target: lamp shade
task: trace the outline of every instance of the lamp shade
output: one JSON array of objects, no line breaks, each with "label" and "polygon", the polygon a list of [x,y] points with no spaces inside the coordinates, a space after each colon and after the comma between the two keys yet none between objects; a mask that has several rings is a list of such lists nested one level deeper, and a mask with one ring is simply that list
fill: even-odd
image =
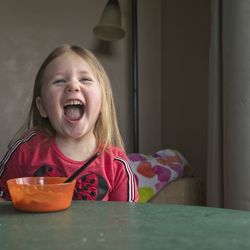
[{"label": "lamp shade", "polygon": [[93,30],[94,33],[99,39],[109,41],[114,41],[122,39],[125,35],[125,32],[121,25],[121,12],[118,0],[109,0],[105,7],[101,17],[99,23]]}]

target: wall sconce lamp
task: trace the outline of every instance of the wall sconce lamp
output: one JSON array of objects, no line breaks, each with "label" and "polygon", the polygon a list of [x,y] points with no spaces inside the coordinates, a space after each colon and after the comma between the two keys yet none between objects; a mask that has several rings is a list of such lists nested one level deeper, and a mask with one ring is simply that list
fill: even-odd
[{"label": "wall sconce lamp", "polygon": [[109,0],[104,9],[98,25],[93,29],[94,34],[100,39],[102,40],[109,41],[114,41],[122,39],[125,35],[125,32],[121,25],[121,12],[118,0]]}]

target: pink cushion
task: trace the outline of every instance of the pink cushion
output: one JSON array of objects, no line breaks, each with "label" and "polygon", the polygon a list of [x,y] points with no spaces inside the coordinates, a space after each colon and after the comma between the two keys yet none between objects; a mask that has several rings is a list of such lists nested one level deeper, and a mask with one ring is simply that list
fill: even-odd
[{"label": "pink cushion", "polygon": [[161,150],[151,155],[145,155],[140,153],[136,153],[130,154],[128,156],[132,170],[135,174],[138,185],[139,191],[139,202],[146,202],[150,199],[166,185],[170,182],[178,178],[182,177],[183,173],[184,167],[188,164],[187,161],[178,151],[169,149],[164,149],[166,150]]}]

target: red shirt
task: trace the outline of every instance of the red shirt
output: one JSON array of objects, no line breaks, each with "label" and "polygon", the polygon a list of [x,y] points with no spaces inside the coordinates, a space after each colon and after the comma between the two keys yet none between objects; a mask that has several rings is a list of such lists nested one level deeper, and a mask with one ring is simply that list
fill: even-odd
[{"label": "red shirt", "polygon": [[[69,177],[87,161],[76,161],[71,159],[64,155],[56,145],[54,137],[49,137],[38,131],[31,131],[28,135],[16,141],[14,145],[8,150],[1,162],[0,169],[0,197],[9,200],[10,198],[6,182],[8,179],[21,177],[36,176],[62,176]],[[136,182],[133,174],[129,165],[127,157],[122,150],[114,146],[110,146],[107,150],[103,151],[97,159],[93,162],[78,176],[74,193],[73,199],[82,200],[124,201],[134,202],[138,200],[138,192]]]}]

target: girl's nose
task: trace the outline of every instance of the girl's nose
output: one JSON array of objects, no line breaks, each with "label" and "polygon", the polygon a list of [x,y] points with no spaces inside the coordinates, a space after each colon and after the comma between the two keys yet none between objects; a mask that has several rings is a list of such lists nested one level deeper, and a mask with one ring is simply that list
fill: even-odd
[{"label": "girl's nose", "polygon": [[70,80],[67,85],[66,88],[66,92],[76,92],[80,91],[80,84],[75,80]]}]

